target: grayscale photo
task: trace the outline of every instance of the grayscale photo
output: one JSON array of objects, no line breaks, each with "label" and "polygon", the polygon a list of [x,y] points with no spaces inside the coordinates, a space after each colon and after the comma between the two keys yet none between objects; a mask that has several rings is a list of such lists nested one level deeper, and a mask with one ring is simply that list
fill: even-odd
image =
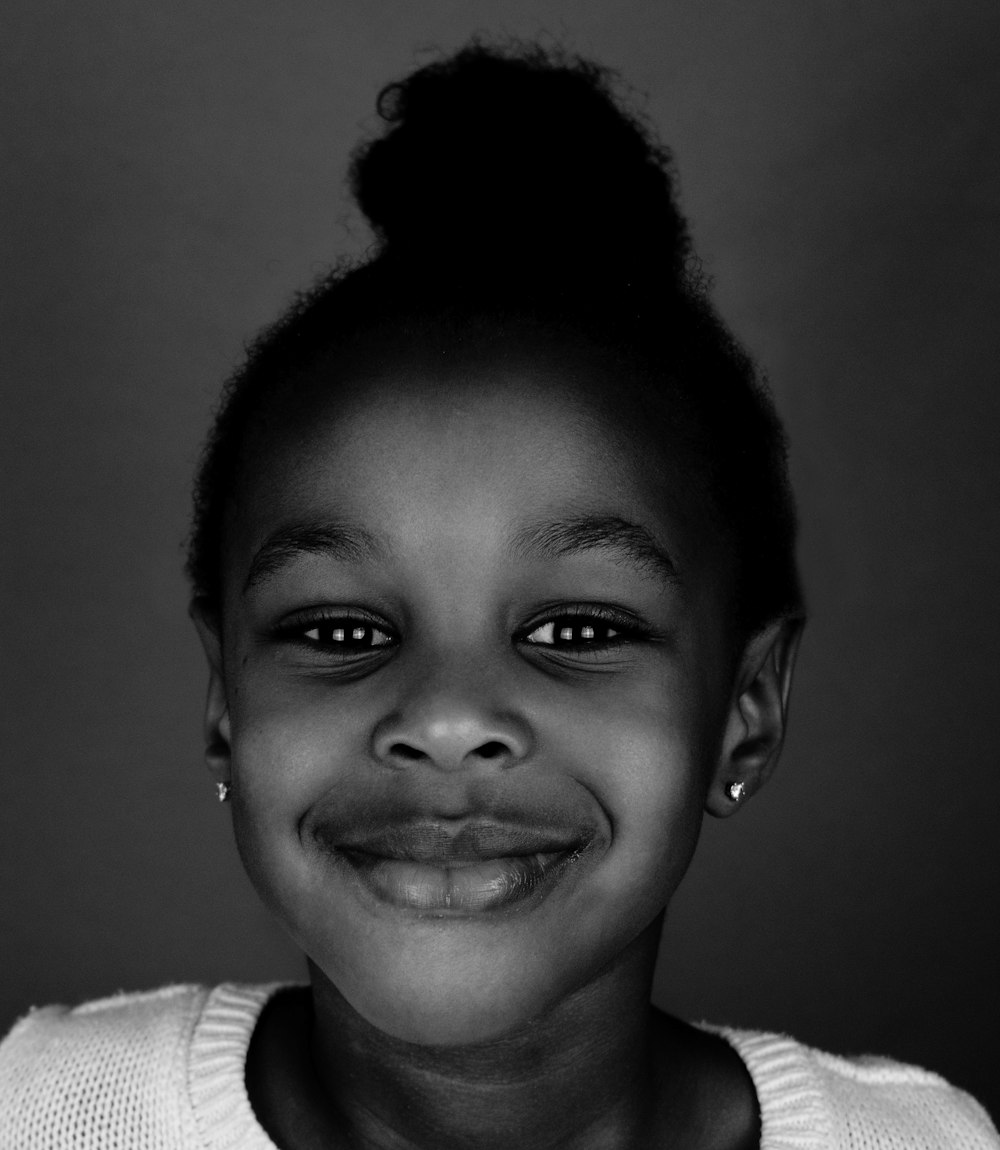
[{"label": "grayscale photo", "polygon": [[77,3],[13,0],[0,18],[3,164],[3,767],[0,773],[0,1150],[987,1150],[1000,1148],[999,841],[1000,561],[1000,7],[980,1],[498,0]]}]

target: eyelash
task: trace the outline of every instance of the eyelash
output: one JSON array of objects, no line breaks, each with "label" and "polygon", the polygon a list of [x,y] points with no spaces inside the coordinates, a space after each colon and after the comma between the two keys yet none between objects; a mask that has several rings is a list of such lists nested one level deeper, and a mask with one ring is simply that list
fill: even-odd
[{"label": "eyelash", "polygon": [[[526,644],[530,646],[565,652],[598,652],[650,637],[649,632],[630,617],[600,607],[585,605],[574,605],[546,615],[537,622],[522,630],[514,637],[523,643],[538,632],[548,632],[547,641]],[[596,639],[599,631],[607,632],[605,639]]]},{"label": "eyelash", "polygon": [[[515,633],[514,641],[529,647],[566,653],[603,651],[650,637],[650,632],[634,619],[622,614],[592,605],[574,605],[551,612]],[[277,636],[314,651],[331,652],[339,648],[339,655],[362,655],[398,646],[399,641],[388,628],[365,616],[338,613],[315,615],[286,622],[277,629]],[[540,632],[546,633],[546,640],[529,642],[530,638]],[[368,645],[356,648],[350,644],[366,640]],[[376,635],[384,636],[382,641],[373,641]],[[600,632],[606,633],[603,639],[597,638]]]}]

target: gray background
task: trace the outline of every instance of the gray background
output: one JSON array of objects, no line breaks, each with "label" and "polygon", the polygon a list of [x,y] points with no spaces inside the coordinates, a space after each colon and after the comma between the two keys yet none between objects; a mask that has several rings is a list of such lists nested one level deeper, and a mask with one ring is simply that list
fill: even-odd
[{"label": "gray background", "polygon": [[936,1067],[997,1110],[998,667],[998,274],[1000,8],[994,0],[539,2],[320,0],[107,3],[6,0],[3,33],[3,565],[0,1027],[28,1005],[171,981],[299,977],[302,967],[245,882],[202,764],[199,729],[204,676],[179,574],[189,478],[218,383],[239,357],[243,340],[335,255],[366,241],[341,192],[348,147],[373,126],[373,97],[381,83],[476,30],[552,35],[623,70],[679,159],[684,202],[724,312],[767,368],[794,442],[793,465],[805,522],[802,555],[813,615],[802,657],[790,742],[775,782],[737,819],[707,826],[700,854],[670,917],[656,999],[684,1015],[779,1029],[838,1051],[872,1050]]}]

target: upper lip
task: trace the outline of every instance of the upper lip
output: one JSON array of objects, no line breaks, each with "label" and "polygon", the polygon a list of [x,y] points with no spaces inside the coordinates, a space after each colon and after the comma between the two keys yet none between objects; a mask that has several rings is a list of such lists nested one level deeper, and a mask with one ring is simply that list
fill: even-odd
[{"label": "upper lip", "polygon": [[561,853],[580,848],[590,836],[581,830],[482,820],[470,820],[454,825],[442,820],[416,819],[380,826],[336,843],[338,849],[394,860],[443,865],[474,862],[503,857],[525,856],[543,853]]}]

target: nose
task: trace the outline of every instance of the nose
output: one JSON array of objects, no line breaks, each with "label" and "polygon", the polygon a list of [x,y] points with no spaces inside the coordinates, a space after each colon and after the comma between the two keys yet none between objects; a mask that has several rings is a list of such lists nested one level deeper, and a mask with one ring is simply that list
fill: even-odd
[{"label": "nose", "polygon": [[439,682],[406,699],[398,708],[377,723],[372,735],[372,751],[378,761],[395,768],[423,765],[446,771],[454,771],[482,765],[504,770],[525,760],[530,753],[533,739],[527,721],[512,711],[491,707],[489,698],[477,696],[469,683],[448,688]]}]

